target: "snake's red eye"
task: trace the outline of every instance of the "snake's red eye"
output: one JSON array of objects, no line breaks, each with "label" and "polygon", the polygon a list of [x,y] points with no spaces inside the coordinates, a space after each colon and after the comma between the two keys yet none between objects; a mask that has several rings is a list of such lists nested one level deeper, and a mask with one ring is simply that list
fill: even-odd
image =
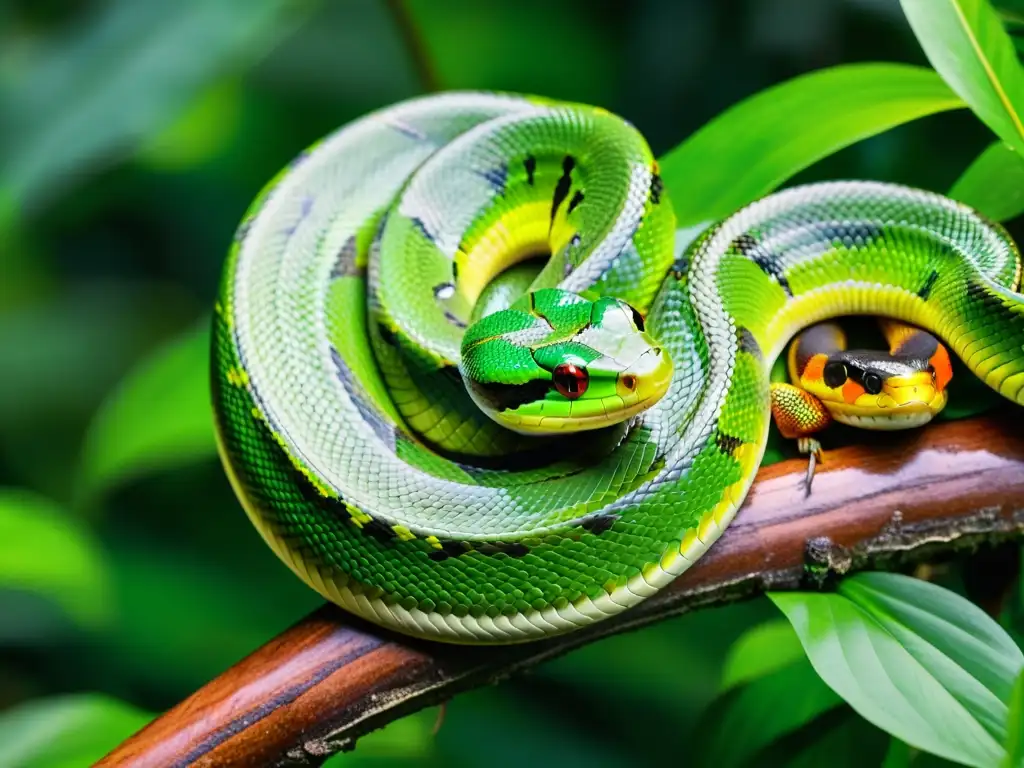
[{"label": "snake's red eye", "polygon": [[583,395],[589,385],[589,376],[587,370],[572,363],[560,363],[553,371],[553,383],[557,391],[569,400],[574,400]]}]

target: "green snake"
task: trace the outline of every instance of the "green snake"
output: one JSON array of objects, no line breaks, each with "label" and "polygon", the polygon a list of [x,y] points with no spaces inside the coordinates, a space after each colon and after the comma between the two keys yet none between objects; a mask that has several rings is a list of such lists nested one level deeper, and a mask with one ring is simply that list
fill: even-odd
[{"label": "green snake", "polygon": [[707,550],[734,518],[762,458],[770,424],[769,371],[795,332],[822,319],[851,313],[888,316],[923,327],[944,340],[974,374],[1013,402],[1024,403],[1024,310],[1018,249],[1000,226],[938,194],[875,182],[830,182],[790,188],[761,199],[708,228],[685,249],[657,163],[642,136],[627,121],[602,109],[514,95],[452,92],[410,100],[364,116],[304,151],[262,191],[242,220],[227,259],[214,319],[212,385],[220,450],[229,478],[250,519],[277,555],[321,595],[366,619],[409,635],[461,643],[514,643],[568,632],[617,614],[663,589]]}]

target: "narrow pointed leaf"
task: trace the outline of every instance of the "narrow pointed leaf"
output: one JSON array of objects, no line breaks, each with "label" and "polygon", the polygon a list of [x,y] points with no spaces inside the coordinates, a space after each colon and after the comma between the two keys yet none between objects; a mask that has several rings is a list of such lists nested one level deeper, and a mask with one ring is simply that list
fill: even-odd
[{"label": "narrow pointed leaf", "polygon": [[901,0],[903,10],[929,61],[950,86],[997,136],[1020,153],[1024,153],[1024,73],[1012,41],[1003,26],[1001,19],[988,0]]},{"label": "narrow pointed leaf", "polygon": [[787,734],[795,731],[842,704],[841,698],[825,685],[803,657],[734,690],[725,693],[715,709],[709,711],[713,722],[703,734],[700,765],[724,768],[758,764],[753,758],[756,754]]},{"label": "narrow pointed leaf", "polygon": [[799,641],[789,623],[783,620],[762,623],[740,637],[730,649],[723,672],[722,689],[726,690],[740,684],[751,682],[786,666],[803,657],[803,651]]},{"label": "narrow pointed leaf", "polygon": [[104,490],[118,483],[150,471],[165,469],[212,457],[216,453],[209,390],[209,332],[206,324],[159,348],[130,373],[99,410],[88,431],[79,480],[81,499],[87,502]]},{"label": "narrow pointed leaf", "polygon": [[1004,764],[1006,768],[1021,768],[1024,764],[1024,671],[1017,678],[1013,690],[1010,703],[1006,728],[1007,738],[1005,745],[1007,756]]},{"label": "narrow pointed leaf", "polygon": [[929,69],[898,64],[855,64],[835,67],[807,74],[760,92],[723,112],[658,161],[682,227],[720,218],[774,190],[798,172],[836,151],[893,127],[930,114],[965,106],[937,74]]},{"label": "narrow pointed leaf", "polygon": [[1006,221],[1024,213],[1024,158],[1005,142],[997,141],[984,150],[958,179],[948,193],[950,197],[970,205],[987,216],[998,221]]}]

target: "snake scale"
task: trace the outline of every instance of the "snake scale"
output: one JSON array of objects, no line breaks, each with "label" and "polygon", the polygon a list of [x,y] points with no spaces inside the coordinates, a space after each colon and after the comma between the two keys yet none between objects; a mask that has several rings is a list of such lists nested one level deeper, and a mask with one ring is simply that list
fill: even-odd
[{"label": "snake scale", "polygon": [[301,154],[262,191],[242,220],[226,262],[214,319],[212,390],[220,450],[230,481],[252,522],[281,560],[322,596],[371,621],[413,636],[463,643],[514,643],[571,631],[616,614],[661,590],[700,557],[729,524],[748,490],[764,452],[770,421],[769,370],[789,339],[804,326],[842,314],[884,315],[925,328],[947,343],[975,375],[1013,402],[1024,403],[1024,310],[1018,249],[1000,226],[939,194],[868,181],[816,183],[773,193],[711,226],[683,249],[668,192],[652,153],[640,133],[620,117],[598,108],[514,95],[452,92],[400,102],[348,124]]}]

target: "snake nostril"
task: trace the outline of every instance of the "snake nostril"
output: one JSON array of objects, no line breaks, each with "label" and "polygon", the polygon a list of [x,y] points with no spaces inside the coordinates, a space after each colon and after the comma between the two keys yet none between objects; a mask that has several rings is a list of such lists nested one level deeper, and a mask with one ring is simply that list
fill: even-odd
[{"label": "snake nostril", "polygon": [[662,352],[662,348],[660,347],[654,347],[651,351],[654,356],[660,356]]}]

